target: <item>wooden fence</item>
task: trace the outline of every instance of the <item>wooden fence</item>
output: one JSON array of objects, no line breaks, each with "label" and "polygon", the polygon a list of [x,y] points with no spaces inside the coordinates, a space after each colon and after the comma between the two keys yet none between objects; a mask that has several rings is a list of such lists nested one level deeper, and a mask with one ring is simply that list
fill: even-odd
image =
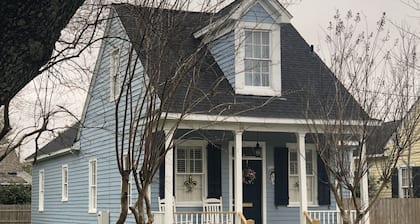
[{"label": "wooden fence", "polygon": [[31,222],[31,206],[29,205],[0,205],[0,224],[4,224],[8,223],[12,224],[13,223],[26,224],[30,224]]},{"label": "wooden fence", "polygon": [[413,224],[420,223],[420,198],[380,198],[372,208],[370,212],[370,224],[396,224],[394,223],[403,224]]}]

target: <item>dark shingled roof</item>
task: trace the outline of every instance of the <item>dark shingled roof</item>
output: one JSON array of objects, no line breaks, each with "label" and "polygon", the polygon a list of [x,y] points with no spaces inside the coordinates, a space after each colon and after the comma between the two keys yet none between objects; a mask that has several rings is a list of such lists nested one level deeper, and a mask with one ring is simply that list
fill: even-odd
[{"label": "dark shingled roof", "polygon": [[401,121],[390,121],[388,122],[384,122],[381,126],[377,127],[372,127],[371,133],[368,138],[367,141],[366,146],[368,156],[369,155],[382,154],[385,150],[386,145],[401,123]]},{"label": "dark shingled roof", "polygon": [[[337,79],[329,70],[315,53],[311,52],[310,47],[292,25],[288,23],[281,24],[281,75],[282,97],[271,97],[244,95],[236,95],[232,87],[226,79],[223,73],[206,47],[201,41],[193,37],[193,33],[208,24],[212,14],[195,12],[178,11],[148,8],[124,4],[119,4],[114,6],[131,41],[140,57],[141,62],[149,68],[164,65],[161,75],[168,77],[172,76],[179,63],[193,52],[202,47],[203,59],[196,62],[195,67],[191,68],[185,83],[189,80],[194,80],[195,86],[192,98],[208,94],[203,100],[188,111],[189,113],[219,115],[225,115],[230,116],[235,115],[255,117],[286,118],[304,119],[305,118],[358,120],[362,117],[368,117],[361,107],[340,83],[336,83]],[[185,97],[186,86],[176,90],[170,104],[166,105],[170,112],[181,112],[186,107],[183,101]],[[337,92],[344,98],[343,102],[348,102],[343,110],[339,112],[336,103],[336,96]],[[145,46],[145,39],[153,43],[153,51],[147,50]],[[159,54],[165,42],[171,47]],[[159,19],[152,19],[153,15],[159,15]],[[239,3],[235,2],[229,8],[233,7]],[[230,10],[222,9],[222,13]]]},{"label": "dark shingled roof", "polygon": [[[38,157],[44,155],[49,155],[53,153],[62,149],[70,148],[76,140],[80,124],[78,123],[73,124],[73,125],[62,132],[58,134],[58,136],[48,143],[38,151],[37,156]],[[26,158],[26,160],[35,158],[35,153],[33,153],[33,154]]]}]

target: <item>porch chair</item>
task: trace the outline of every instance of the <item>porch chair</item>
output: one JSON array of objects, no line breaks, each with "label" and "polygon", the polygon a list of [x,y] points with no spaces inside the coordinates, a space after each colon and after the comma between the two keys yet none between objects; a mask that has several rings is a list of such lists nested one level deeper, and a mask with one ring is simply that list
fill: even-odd
[{"label": "porch chair", "polygon": [[[159,212],[165,212],[165,199],[161,199],[159,196],[158,199]],[[176,212],[175,199],[173,196],[173,211]]]},{"label": "porch chair", "polygon": [[219,212],[222,212],[222,197],[218,198],[204,198],[203,201],[203,213],[204,211],[203,219],[203,223],[206,224],[219,224],[223,223],[223,215]]}]

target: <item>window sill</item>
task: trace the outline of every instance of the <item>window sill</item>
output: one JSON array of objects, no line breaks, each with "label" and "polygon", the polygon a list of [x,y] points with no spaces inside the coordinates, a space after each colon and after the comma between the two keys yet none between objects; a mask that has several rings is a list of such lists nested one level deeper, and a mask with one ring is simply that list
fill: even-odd
[{"label": "window sill", "polygon": [[[300,207],[300,204],[290,204],[286,206],[290,208],[295,208]],[[319,204],[309,204],[306,206],[311,207],[319,207]]]},{"label": "window sill", "polygon": [[65,202],[69,201],[68,200],[68,198],[64,198],[60,201]]},{"label": "window sill", "polygon": [[88,213],[91,214],[96,214],[97,210],[96,212],[96,209],[92,210],[89,210]]},{"label": "window sill", "polygon": [[277,91],[275,91],[270,87],[260,87],[246,86],[243,88],[236,88],[235,91],[236,94],[247,95],[268,96],[281,96],[281,92]]}]

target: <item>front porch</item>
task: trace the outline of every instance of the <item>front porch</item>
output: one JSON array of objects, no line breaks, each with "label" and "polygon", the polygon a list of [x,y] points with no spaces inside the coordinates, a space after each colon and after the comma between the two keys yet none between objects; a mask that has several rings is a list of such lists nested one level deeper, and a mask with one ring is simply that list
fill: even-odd
[{"label": "front porch", "polygon": [[[341,219],[336,209],[336,203],[328,187],[325,168],[318,156],[309,131],[303,128],[307,125],[281,125],[255,124],[239,129],[232,127],[213,125],[211,129],[189,132],[194,129],[194,124],[190,122],[191,130],[184,127],[175,133],[167,132],[167,136],[174,135],[174,150],[169,151],[165,158],[165,162],[159,173],[159,179],[153,189],[160,189],[152,193],[152,200],[160,197],[165,199],[164,210],[160,213],[163,217],[163,223],[243,223],[247,220],[252,220],[257,224],[280,223],[307,223],[303,211],[308,211],[311,217],[320,219],[322,223],[341,223]],[[203,208],[203,202],[205,198],[219,198],[223,198],[220,211],[205,212]],[[216,222],[208,220],[209,215],[215,217]],[[158,203],[152,202],[156,209]],[[174,195],[166,198],[165,195]]]}]

